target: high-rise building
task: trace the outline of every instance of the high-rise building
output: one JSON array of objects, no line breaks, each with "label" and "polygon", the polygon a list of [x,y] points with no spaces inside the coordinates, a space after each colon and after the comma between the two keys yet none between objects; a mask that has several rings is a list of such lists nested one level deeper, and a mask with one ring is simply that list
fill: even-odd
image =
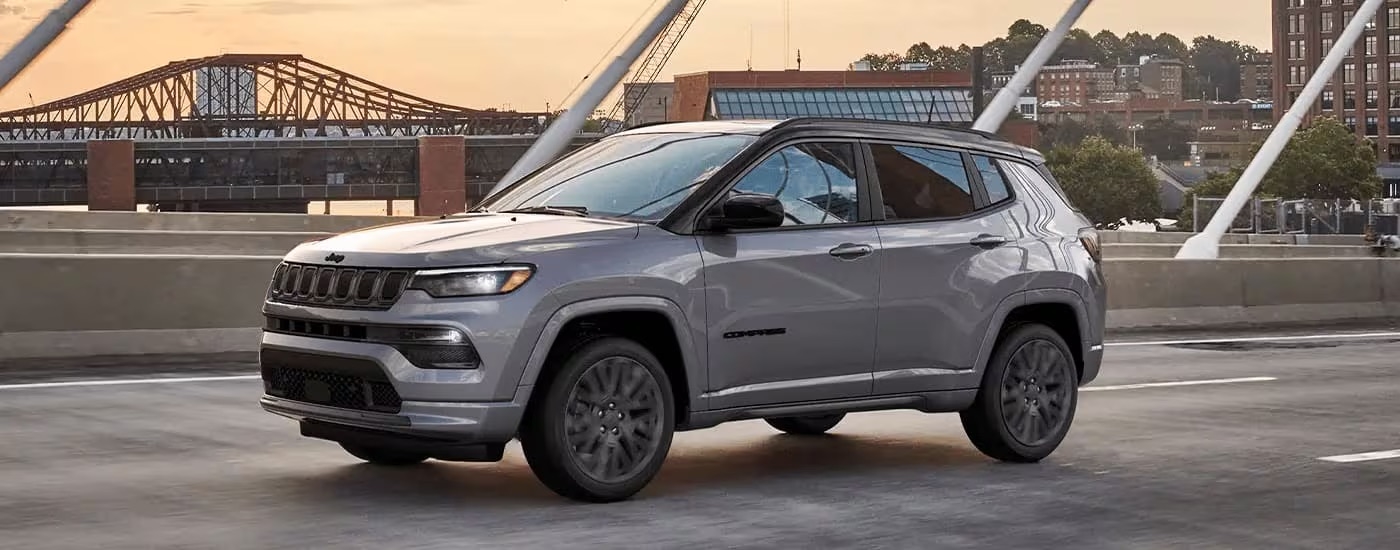
[{"label": "high-rise building", "polygon": [[[1400,161],[1400,1],[1390,0],[1367,26],[1364,32],[1309,112],[1309,116],[1333,116],[1376,143],[1378,156],[1383,161]],[[1273,79],[1276,118],[1280,116],[1290,107],[1354,14],[1361,2],[1357,0],[1272,0],[1274,60]]]}]

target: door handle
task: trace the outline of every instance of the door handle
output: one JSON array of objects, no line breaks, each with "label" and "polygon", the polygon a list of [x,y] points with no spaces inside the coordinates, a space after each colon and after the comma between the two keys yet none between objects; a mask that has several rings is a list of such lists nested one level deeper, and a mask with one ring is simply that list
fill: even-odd
[{"label": "door handle", "polygon": [[874,249],[871,245],[861,244],[844,243],[828,251],[830,255],[841,259],[852,260],[867,256],[873,253]]},{"label": "door handle", "polygon": [[971,239],[970,244],[981,247],[992,248],[1006,244],[1009,240],[1004,236],[987,234],[983,234]]}]

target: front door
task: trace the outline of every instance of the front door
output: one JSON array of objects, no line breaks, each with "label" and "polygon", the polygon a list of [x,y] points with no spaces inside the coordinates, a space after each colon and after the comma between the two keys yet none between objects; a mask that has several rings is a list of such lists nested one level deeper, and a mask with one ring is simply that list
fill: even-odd
[{"label": "front door", "polygon": [[697,236],[703,256],[708,325],[710,407],[715,409],[866,396],[870,394],[881,249],[874,226],[861,225],[865,193],[859,184],[859,158],[855,142],[828,141],[791,144],[774,151],[738,180],[732,190],[776,195],[788,213],[783,228]]}]

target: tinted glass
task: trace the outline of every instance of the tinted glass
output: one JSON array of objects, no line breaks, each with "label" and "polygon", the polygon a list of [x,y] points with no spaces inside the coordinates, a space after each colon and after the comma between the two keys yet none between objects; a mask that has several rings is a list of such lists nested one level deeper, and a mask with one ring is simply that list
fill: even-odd
[{"label": "tinted glass", "polygon": [[661,133],[622,135],[602,140],[566,157],[514,186],[483,206],[494,211],[500,211],[539,206],[587,208],[589,215],[651,221],[662,219],[701,184],[757,138],[743,135]]},{"label": "tinted glass", "polygon": [[855,165],[855,147],[849,143],[807,143],[786,147],[768,157],[742,178],[733,188],[735,192],[768,194],[778,197],[784,207],[786,213],[785,226],[851,223],[858,220],[858,201]]},{"label": "tinted glass", "polygon": [[988,196],[990,204],[994,205],[1010,198],[1009,184],[1001,170],[991,159],[981,156],[974,156],[974,161]]},{"label": "tinted glass", "polygon": [[914,147],[877,144],[871,146],[884,203],[886,220],[902,220],[958,217],[973,213],[975,206],[969,179],[960,152]]},{"label": "tinted glass", "polygon": [[819,91],[767,89],[757,90],[717,90],[713,92],[712,115],[719,119],[786,119],[810,114],[925,123],[972,123],[972,96],[970,90],[953,88],[921,89],[845,89]]}]

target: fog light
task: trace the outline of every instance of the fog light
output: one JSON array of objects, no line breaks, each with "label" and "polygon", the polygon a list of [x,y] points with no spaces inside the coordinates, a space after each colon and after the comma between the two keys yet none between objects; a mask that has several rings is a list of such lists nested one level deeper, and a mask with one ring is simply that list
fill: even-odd
[{"label": "fog light", "polygon": [[368,339],[377,342],[395,344],[399,343],[420,344],[460,344],[466,341],[465,335],[456,329],[441,327],[370,327],[368,333]]},{"label": "fog light", "polygon": [[400,344],[394,346],[407,360],[419,368],[428,369],[451,369],[458,370],[479,368],[481,363],[480,357],[473,346],[467,345]]}]

